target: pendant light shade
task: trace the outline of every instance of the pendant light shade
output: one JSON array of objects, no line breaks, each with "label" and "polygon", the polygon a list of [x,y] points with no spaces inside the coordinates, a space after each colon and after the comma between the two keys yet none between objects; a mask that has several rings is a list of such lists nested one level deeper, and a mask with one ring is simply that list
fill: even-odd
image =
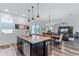
[{"label": "pendant light shade", "polygon": [[51,16],[49,14],[49,24],[50,22],[50,18]]},{"label": "pendant light shade", "polygon": [[34,15],[34,6],[32,6],[32,20],[34,20],[33,13]]},{"label": "pendant light shade", "polygon": [[37,5],[37,19],[41,18],[39,16],[39,2]]},{"label": "pendant light shade", "polygon": [[30,9],[28,9],[28,22],[30,22]]}]

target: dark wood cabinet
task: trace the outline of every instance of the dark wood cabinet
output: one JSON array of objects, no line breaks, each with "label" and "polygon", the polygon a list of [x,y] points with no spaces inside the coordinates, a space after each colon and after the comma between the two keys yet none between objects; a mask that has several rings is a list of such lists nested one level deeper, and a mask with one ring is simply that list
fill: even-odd
[{"label": "dark wood cabinet", "polygon": [[63,40],[65,41],[69,41],[69,37],[73,37],[73,26],[62,26],[58,27],[58,33],[61,34],[62,32],[63,36]]},{"label": "dark wood cabinet", "polygon": [[18,51],[22,53],[22,55],[29,56],[47,56],[48,54],[48,48],[46,42],[48,41],[44,41],[37,43],[33,44],[29,42],[27,42],[27,41],[22,39],[18,37],[17,40],[17,45]]},{"label": "dark wood cabinet", "polygon": [[[73,37],[73,26],[62,26],[58,27],[58,33],[62,33],[69,36],[69,37]],[[63,30],[65,31],[60,31]],[[66,31],[66,29],[67,29],[67,30]]]}]

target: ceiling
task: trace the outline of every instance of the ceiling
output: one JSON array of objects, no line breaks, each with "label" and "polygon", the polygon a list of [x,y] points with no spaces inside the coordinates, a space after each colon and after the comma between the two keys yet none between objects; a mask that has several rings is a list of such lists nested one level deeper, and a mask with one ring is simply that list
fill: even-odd
[{"label": "ceiling", "polygon": [[[51,21],[53,21],[57,22],[57,20],[60,20],[68,17],[73,15],[73,17],[78,17],[79,15],[79,3],[40,3],[39,6],[40,11],[39,9],[40,17],[40,21],[43,21],[41,22],[46,21],[48,22],[49,16],[50,14],[51,16]],[[16,15],[22,16],[22,14],[23,14],[27,15],[25,17],[27,18],[28,15],[27,12],[28,9],[31,9],[32,6],[35,6],[34,11],[34,17],[36,17],[37,13],[37,4],[35,3],[0,3],[0,11],[4,11],[4,9],[8,9],[10,11],[6,12],[12,14],[18,14]]]}]

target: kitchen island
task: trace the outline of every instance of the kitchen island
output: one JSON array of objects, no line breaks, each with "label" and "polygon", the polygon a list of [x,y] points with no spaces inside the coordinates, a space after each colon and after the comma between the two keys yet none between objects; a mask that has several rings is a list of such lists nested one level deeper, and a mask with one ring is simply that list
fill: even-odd
[{"label": "kitchen island", "polygon": [[26,37],[28,36],[17,36],[17,46],[19,53],[20,51],[22,55],[29,56],[47,56],[48,54],[48,42],[46,42],[52,38],[48,37],[44,37],[40,36],[33,35],[35,36],[30,37],[32,36]]},{"label": "kitchen island", "polygon": [[25,56],[47,56],[51,53],[52,49],[51,47],[52,45],[52,41],[51,37],[41,36],[33,35],[31,36],[17,36],[17,48],[20,53]]}]

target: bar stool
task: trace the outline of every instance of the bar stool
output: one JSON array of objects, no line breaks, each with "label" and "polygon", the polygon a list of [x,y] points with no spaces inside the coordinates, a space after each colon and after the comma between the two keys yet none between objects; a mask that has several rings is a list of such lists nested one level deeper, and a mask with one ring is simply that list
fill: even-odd
[{"label": "bar stool", "polygon": [[58,39],[53,39],[53,45],[56,46],[61,45],[62,44],[62,40],[63,34],[60,34],[60,38]]},{"label": "bar stool", "polygon": [[[60,55],[63,55],[63,42],[62,42],[63,34],[60,34],[60,36],[59,39],[53,39],[53,47],[52,50],[53,50],[53,53],[54,55],[60,54]],[[57,51],[62,51],[59,53]],[[62,54],[61,54],[62,53]]]}]

